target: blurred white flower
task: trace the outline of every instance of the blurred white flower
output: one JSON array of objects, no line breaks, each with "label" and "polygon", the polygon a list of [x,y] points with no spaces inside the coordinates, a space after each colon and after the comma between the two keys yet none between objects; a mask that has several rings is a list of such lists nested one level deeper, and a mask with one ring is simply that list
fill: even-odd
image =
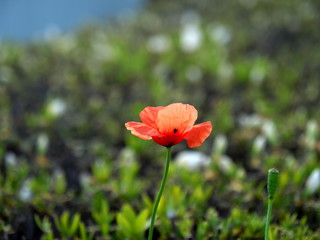
[{"label": "blurred white flower", "polygon": [[66,34],[62,35],[53,42],[53,43],[57,50],[63,53],[67,53],[75,49],[77,44],[76,39],[73,35],[69,34]]},{"label": "blurred white flower", "polygon": [[49,139],[47,134],[43,133],[42,133],[38,136],[37,141],[37,145],[36,143],[38,153],[40,154],[44,154],[47,150],[48,149]]},{"label": "blurred white flower", "polygon": [[308,135],[310,135],[312,137],[316,137],[318,132],[318,125],[316,121],[314,120],[310,120],[309,122],[308,120],[307,127],[307,131]]},{"label": "blurred white flower", "polygon": [[320,170],[318,167],[316,170],[315,168],[308,178],[306,182],[306,188],[308,193],[312,194],[316,192],[319,189],[320,185]]},{"label": "blurred white flower", "polygon": [[225,79],[230,79],[232,78],[234,73],[233,69],[233,65],[229,63],[223,63],[219,66],[218,70],[218,74],[220,78]]},{"label": "blurred white flower", "polygon": [[170,48],[171,44],[170,40],[167,36],[158,34],[160,35],[155,35],[149,38],[147,42],[147,48],[150,52],[155,53],[162,53],[167,52]]},{"label": "blurred white flower", "polygon": [[182,26],[182,28],[180,38],[181,47],[185,52],[189,53],[193,52],[199,48],[201,44],[202,40],[202,33],[198,23],[189,23]]},{"label": "blurred white flower", "polygon": [[278,141],[278,135],[276,127],[273,121],[269,120],[265,120],[262,126],[262,131],[267,138],[272,144],[276,144]]},{"label": "blurred white flower", "polygon": [[266,70],[260,66],[253,66],[250,71],[249,75],[250,81],[254,83],[259,84],[263,81],[266,75]]},{"label": "blurred white flower", "polygon": [[135,152],[132,148],[128,147],[126,147],[122,149],[119,156],[121,163],[121,164],[126,165],[130,165],[135,163],[136,161],[136,156]]},{"label": "blurred white flower", "polygon": [[226,136],[221,134],[218,134],[215,138],[213,146],[213,150],[215,155],[220,155],[224,154],[225,151],[227,147],[227,143],[228,144]]},{"label": "blurred white flower", "polygon": [[98,59],[99,60],[112,60],[114,57],[114,52],[112,47],[106,42],[94,42],[92,45],[92,46],[94,57]]},{"label": "blurred white flower", "polygon": [[80,183],[83,188],[89,189],[91,186],[91,181],[92,175],[91,175],[87,173],[84,172],[80,173]]},{"label": "blurred white flower", "polygon": [[260,115],[256,114],[241,114],[238,119],[239,124],[243,127],[248,127],[248,128],[261,126],[263,122],[263,118]]},{"label": "blurred white flower", "polygon": [[231,33],[230,29],[225,26],[221,24],[215,24],[208,27],[209,34],[212,40],[218,44],[222,45],[226,45],[227,44],[231,41],[232,37],[232,33]]},{"label": "blurred white flower", "polygon": [[298,164],[295,157],[292,154],[288,153],[288,155],[284,158],[285,166],[289,169],[293,169],[298,168]]},{"label": "blurred white flower", "polygon": [[255,154],[259,154],[265,149],[266,143],[266,137],[261,135],[257,136],[254,140],[253,145],[253,151]]},{"label": "blurred white flower", "polygon": [[218,165],[221,170],[225,173],[229,173],[236,168],[235,167],[235,166],[230,157],[226,155],[222,155],[218,160]]},{"label": "blurred white flower", "polygon": [[66,108],[66,103],[61,99],[55,98],[57,99],[54,99],[49,102],[48,109],[49,113],[53,114],[52,115],[57,117],[62,115],[65,112]]},{"label": "blurred white flower", "polygon": [[186,150],[187,151],[183,151],[178,154],[175,160],[177,165],[186,167],[187,168],[190,170],[195,170],[201,168],[199,167],[207,166],[209,165],[211,160],[210,157],[198,151]]},{"label": "blurred white flower", "polygon": [[106,33],[102,31],[97,31],[92,37],[91,41],[91,45],[93,56],[93,57],[99,61],[109,60],[113,59],[115,54],[114,51],[114,50],[110,44]]},{"label": "blurred white flower", "polygon": [[11,152],[7,152],[4,157],[4,158],[6,165],[12,166],[16,166],[17,162],[17,157],[15,153]]},{"label": "blurred white flower", "polygon": [[309,120],[307,123],[306,129],[305,140],[306,147],[309,149],[313,149],[316,143],[318,134],[318,126],[316,121],[314,120]]},{"label": "blurred white flower", "polygon": [[19,198],[22,202],[27,202],[31,199],[33,194],[32,195],[31,186],[30,187],[31,183],[30,179],[29,178],[28,180],[24,181],[24,182],[18,194]]}]

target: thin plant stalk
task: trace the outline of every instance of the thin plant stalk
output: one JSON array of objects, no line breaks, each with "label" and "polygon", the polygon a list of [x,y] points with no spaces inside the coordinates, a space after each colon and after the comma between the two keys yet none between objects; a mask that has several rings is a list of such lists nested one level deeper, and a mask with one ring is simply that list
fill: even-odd
[{"label": "thin plant stalk", "polygon": [[171,147],[167,147],[166,162],[164,171],[161,183],[160,188],[155,201],[152,212],[151,219],[150,227],[148,236],[148,240],[152,240],[153,235],[154,225],[157,209],[163,192],[165,185],[168,173],[170,163],[171,153]]},{"label": "thin plant stalk", "polygon": [[269,227],[271,219],[272,205],[275,193],[277,189],[279,176],[279,172],[277,169],[273,168],[269,170],[268,175],[268,181],[267,185],[268,191],[268,207],[266,220],[265,231],[265,240],[268,240],[268,237]]},{"label": "thin plant stalk", "polygon": [[273,203],[272,199],[268,198],[268,207],[266,220],[265,231],[265,240],[268,240],[268,235],[269,227],[271,219],[272,205],[272,201]]}]

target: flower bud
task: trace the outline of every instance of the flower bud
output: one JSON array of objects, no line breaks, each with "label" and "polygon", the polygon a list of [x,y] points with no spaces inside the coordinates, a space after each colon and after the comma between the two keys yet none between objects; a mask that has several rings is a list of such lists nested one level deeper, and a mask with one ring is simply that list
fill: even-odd
[{"label": "flower bud", "polygon": [[273,199],[274,197],[274,195],[277,189],[279,177],[279,171],[277,169],[273,168],[269,170],[268,175],[268,182],[267,186],[268,190],[268,197],[269,199]]}]

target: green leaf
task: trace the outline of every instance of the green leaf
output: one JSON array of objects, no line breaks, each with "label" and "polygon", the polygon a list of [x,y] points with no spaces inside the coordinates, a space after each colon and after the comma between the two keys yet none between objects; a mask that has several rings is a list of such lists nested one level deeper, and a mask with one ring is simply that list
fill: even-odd
[{"label": "green leaf", "polygon": [[62,233],[66,234],[68,233],[69,223],[69,216],[70,218],[69,212],[65,211],[62,214],[60,221],[61,223],[61,229],[62,227],[61,232],[64,232]]},{"label": "green leaf", "polygon": [[80,239],[85,240],[87,240],[87,238],[85,226],[81,221],[79,224],[79,229]]},{"label": "green leaf", "polygon": [[72,223],[69,230],[69,234],[67,235],[71,236],[74,235],[78,227],[80,220],[80,213],[79,215],[78,213],[74,215],[73,218]]},{"label": "green leaf", "polygon": [[60,232],[62,232],[63,228],[60,222],[60,219],[56,216],[55,215],[54,220],[56,227],[59,231]]},{"label": "green leaf", "polygon": [[146,209],[142,211],[136,219],[134,223],[135,227],[135,232],[140,233],[142,233],[147,227],[147,221],[149,214],[149,213],[148,209]]},{"label": "green leaf", "polygon": [[142,199],[143,201],[145,206],[151,211],[152,211],[153,205],[153,203],[149,197],[145,194],[142,195]]},{"label": "green leaf", "polygon": [[34,218],[37,225],[42,231],[44,231],[42,221],[40,217],[38,216],[40,215],[35,215],[35,217]]},{"label": "green leaf", "polygon": [[124,235],[128,237],[132,236],[133,232],[134,232],[132,228],[132,227],[129,222],[126,218],[122,213],[119,213],[116,218],[117,222],[118,225],[120,230]]},{"label": "green leaf", "polygon": [[87,233],[87,232],[86,228],[83,222],[80,222],[79,225],[79,231],[80,239],[83,240],[89,240],[93,239],[93,233],[89,233],[91,234]]},{"label": "green leaf", "polygon": [[122,212],[125,217],[126,217],[129,222],[134,222],[136,218],[136,215],[134,211],[130,205],[126,204],[125,204],[122,209]]},{"label": "green leaf", "polygon": [[109,223],[102,223],[101,225],[100,223],[100,227],[101,235],[104,236],[108,236],[109,230]]}]

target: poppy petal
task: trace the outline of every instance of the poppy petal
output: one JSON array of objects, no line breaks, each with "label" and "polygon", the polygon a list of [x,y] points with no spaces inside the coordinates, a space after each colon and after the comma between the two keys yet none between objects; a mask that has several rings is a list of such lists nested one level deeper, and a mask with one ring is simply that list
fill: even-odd
[{"label": "poppy petal", "polygon": [[157,121],[157,127],[160,133],[165,135],[173,133],[181,135],[190,130],[194,124],[197,118],[198,113],[196,109],[192,106],[188,104],[176,103],[167,106],[162,109],[158,112]]},{"label": "poppy petal", "polygon": [[154,128],[157,128],[156,123],[156,121],[159,110],[163,109],[165,107],[160,106],[158,107],[149,107],[143,108],[145,109],[140,112],[140,118],[142,122]]},{"label": "poppy petal", "polygon": [[187,145],[191,148],[196,147],[201,145],[210,134],[212,130],[212,127],[211,122],[207,122],[199,124],[198,124],[193,127],[187,134],[185,138],[187,142]]},{"label": "poppy petal", "polygon": [[183,135],[163,135],[159,134],[152,137],[152,139],[157,143],[163,146],[169,147],[177,144],[184,140],[184,139]]},{"label": "poppy petal", "polygon": [[153,138],[151,137],[157,134],[157,130],[143,123],[137,122],[127,122],[125,125],[127,129],[131,131],[132,134],[144,140],[149,140]]}]

